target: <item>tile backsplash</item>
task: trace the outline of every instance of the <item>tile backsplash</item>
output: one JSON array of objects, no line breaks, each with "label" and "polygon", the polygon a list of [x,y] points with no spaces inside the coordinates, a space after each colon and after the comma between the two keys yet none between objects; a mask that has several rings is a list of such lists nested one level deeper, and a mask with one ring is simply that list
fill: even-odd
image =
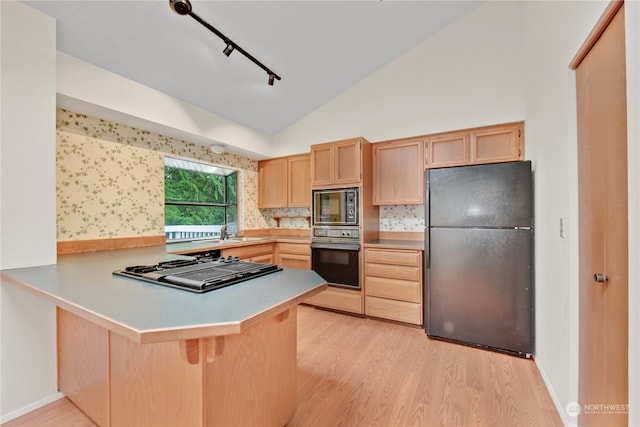
[{"label": "tile backsplash", "polygon": [[[258,209],[258,161],[231,153],[213,153],[208,147],[61,109],[57,109],[56,119],[57,213],[58,241],[62,241],[157,235],[164,235],[164,165],[163,158],[165,154],[229,167],[239,171],[239,187],[242,191],[239,219],[240,228],[246,230],[275,228],[274,216],[303,218],[284,218],[280,220],[280,228],[304,229],[309,226],[305,217],[311,215],[308,208]],[[424,214],[422,205],[399,205],[380,207],[380,231],[424,231]]]}]

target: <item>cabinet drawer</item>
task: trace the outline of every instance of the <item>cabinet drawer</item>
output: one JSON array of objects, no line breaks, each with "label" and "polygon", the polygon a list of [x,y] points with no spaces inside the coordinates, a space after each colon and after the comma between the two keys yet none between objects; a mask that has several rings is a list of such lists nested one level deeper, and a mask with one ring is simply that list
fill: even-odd
[{"label": "cabinet drawer", "polygon": [[370,263],[385,264],[411,266],[419,266],[421,259],[421,251],[393,250],[384,250],[367,248],[365,251],[365,262]]},{"label": "cabinet drawer", "polygon": [[306,255],[310,255],[311,253],[310,245],[301,243],[278,243],[278,251],[281,253],[297,254]]},{"label": "cabinet drawer", "polygon": [[422,324],[422,314],[421,305],[414,303],[377,298],[378,297],[367,296],[365,302],[367,315],[382,318],[420,325]]},{"label": "cabinet drawer", "polygon": [[414,281],[420,281],[421,278],[420,267],[411,267],[399,265],[378,264],[366,263],[365,268],[365,276],[371,276],[389,278],[394,279]]},{"label": "cabinet drawer", "polygon": [[360,314],[362,314],[362,297],[360,292],[344,290],[331,287],[314,296],[307,302],[313,305]]},{"label": "cabinet drawer", "polygon": [[422,302],[422,292],[421,283],[418,281],[406,281],[394,279],[366,276],[365,280],[366,286],[366,295],[418,303]]}]

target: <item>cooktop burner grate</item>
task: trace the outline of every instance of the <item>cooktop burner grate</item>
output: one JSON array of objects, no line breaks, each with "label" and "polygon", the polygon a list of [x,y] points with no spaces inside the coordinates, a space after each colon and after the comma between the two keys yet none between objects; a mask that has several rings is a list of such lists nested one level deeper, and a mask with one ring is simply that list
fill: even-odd
[{"label": "cooktop burner grate", "polygon": [[198,260],[180,260],[164,262],[149,266],[139,265],[127,267],[123,270],[117,270],[112,273],[115,275],[122,276],[157,284],[186,290],[198,293],[202,293],[243,282],[250,279],[283,270],[276,265],[246,262],[238,259],[229,257],[216,260],[203,262]]}]

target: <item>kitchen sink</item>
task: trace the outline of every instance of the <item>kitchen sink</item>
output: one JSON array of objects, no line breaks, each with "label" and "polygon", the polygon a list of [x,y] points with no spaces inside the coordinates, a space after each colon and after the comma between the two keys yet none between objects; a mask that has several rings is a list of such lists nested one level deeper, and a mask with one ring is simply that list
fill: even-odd
[{"label": "kitchen sink", "polygon": [[265,238],[261,237],[247,237],[241,236],[243,237],[233,237],[226,239],[220,242],[242,242],[251,241],[262,240]]},{"label": "kitchen sink", "polygon": [[239,237],[235,237],[229,238],[222,240],[218,239],[204,240],[204,242],[209,242],[222,245],[227,244],[243,242],[246,242],[262,240],[266,239],[263,237],[247,237],[241,236]]}]

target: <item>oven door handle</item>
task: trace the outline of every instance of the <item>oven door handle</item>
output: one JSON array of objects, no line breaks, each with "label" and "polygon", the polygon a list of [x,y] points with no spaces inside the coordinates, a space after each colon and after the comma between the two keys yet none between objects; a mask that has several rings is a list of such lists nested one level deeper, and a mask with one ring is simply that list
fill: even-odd
[{"label": "oven door handle", "polygon": [[324,249],[347,250],[360,250],[360,245],[356,243],[351,244],[349,243],[323,243],[314,242],[309,246],[313,249]]}]

